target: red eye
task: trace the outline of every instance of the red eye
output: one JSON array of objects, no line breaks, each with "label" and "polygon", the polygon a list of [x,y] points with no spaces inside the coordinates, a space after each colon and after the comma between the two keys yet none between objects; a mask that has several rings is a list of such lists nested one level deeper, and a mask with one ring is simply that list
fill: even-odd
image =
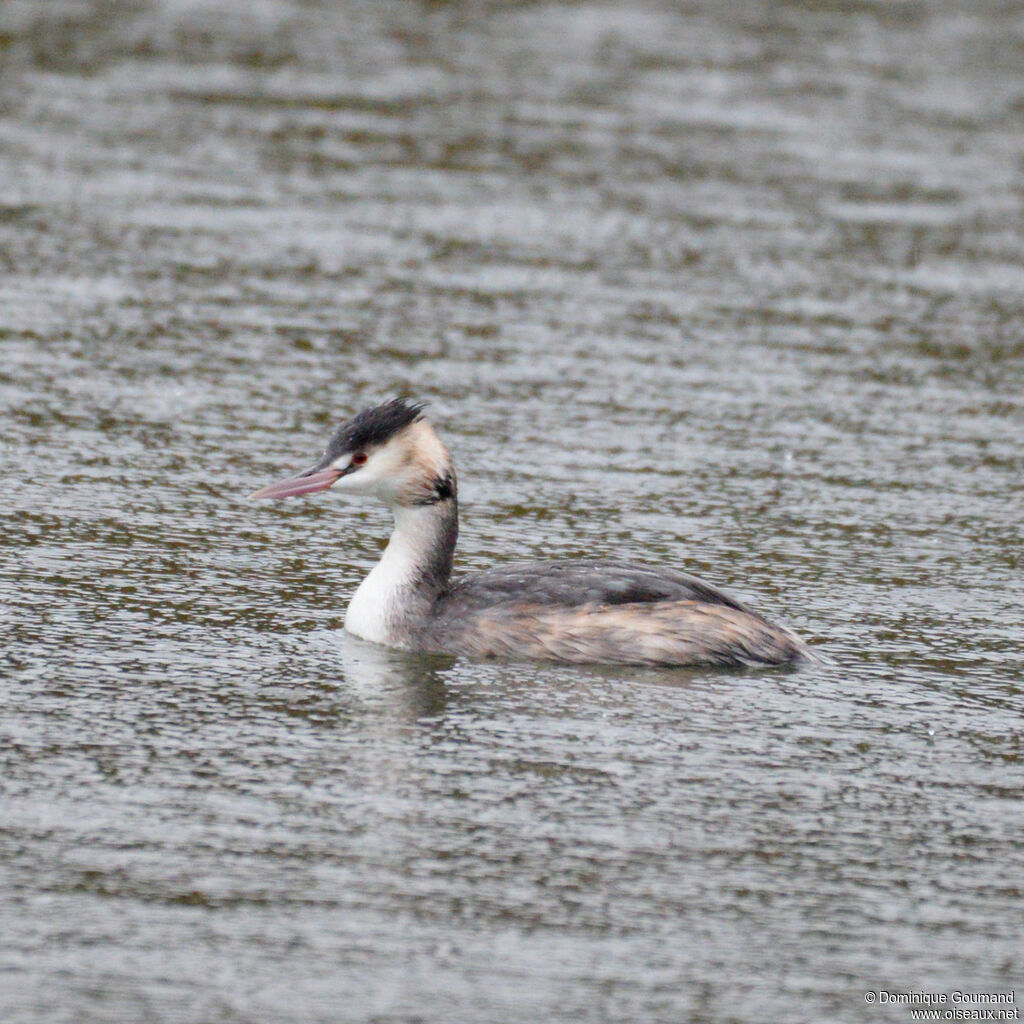
[{"label": "red eye", "polygon": [[351,456],[351,465],[360,466],[367,462],[368,456],[362,452],[357,452]]}]

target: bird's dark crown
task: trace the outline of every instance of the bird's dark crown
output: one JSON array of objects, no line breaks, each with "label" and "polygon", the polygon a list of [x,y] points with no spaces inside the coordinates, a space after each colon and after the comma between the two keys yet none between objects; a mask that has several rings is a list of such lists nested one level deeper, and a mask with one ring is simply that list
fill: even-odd
[{"label": "bird's dark crown", "polygon": [[425,403],[410,402],[403,398],[396,398],[380,405],[364,409],[351,419],[340,424],[330,441],[327,450],[327,458],[334,459],[344,454],[382,445],[408,426],[421,418]]}]

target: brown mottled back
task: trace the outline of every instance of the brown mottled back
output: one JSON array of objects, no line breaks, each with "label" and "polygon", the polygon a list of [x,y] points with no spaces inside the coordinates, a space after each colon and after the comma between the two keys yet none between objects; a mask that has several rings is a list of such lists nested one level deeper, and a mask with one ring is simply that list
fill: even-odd
[{"label": "brown mottled back", "polygon": [[464,619],[460,627],[451,622],[434,637],[437,647],[451,653],[482,657],[527,657],[577,663],[608,663],[654,665],[709,665],[728,666],[795,663],[808,655],[806,647],[793,633],[741,608],[692,600],[647,603],[601,604],[589,603],[574,607],[515,604],[485,609]]}]

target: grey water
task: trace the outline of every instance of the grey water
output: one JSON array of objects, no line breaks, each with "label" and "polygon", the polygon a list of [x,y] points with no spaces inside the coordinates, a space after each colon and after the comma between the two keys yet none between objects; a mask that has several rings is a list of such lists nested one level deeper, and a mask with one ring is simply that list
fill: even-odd
[{"label": "grey water", "polygon": [[[9,0],[0,10],[0,1014],[5,1024],[632,1021],[910,1021],[908,1007],[866,1000],[878,992],[1013,992],[1023,999],[1024,404],[1024,19],[1003,2],[494,3]],[[680,566],[727,588],[806,637],[823,661],[798,671],[662,671],[422,658],[359,644],[340,630],[346,599],[376,558],[389,526],[384,510],[323,495],[267,507],[246,502],[253,489],[312,463],[338,419],[394,393],[422,399],[457,460],[463,501],[460,571],[521,557],[615,556]]]}]

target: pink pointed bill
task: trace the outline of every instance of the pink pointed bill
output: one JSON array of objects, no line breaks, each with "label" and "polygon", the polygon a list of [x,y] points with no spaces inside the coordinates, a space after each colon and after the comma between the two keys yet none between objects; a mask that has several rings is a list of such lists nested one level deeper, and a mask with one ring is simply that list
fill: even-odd
[{"label": "pink pointed bill", "polygon": [[332,486],[343,473],[333,468],[329,468],[289,478],[261,489],[250,495],[250,500],[265,499],[277,499],[314,493],[325,490]]}]

